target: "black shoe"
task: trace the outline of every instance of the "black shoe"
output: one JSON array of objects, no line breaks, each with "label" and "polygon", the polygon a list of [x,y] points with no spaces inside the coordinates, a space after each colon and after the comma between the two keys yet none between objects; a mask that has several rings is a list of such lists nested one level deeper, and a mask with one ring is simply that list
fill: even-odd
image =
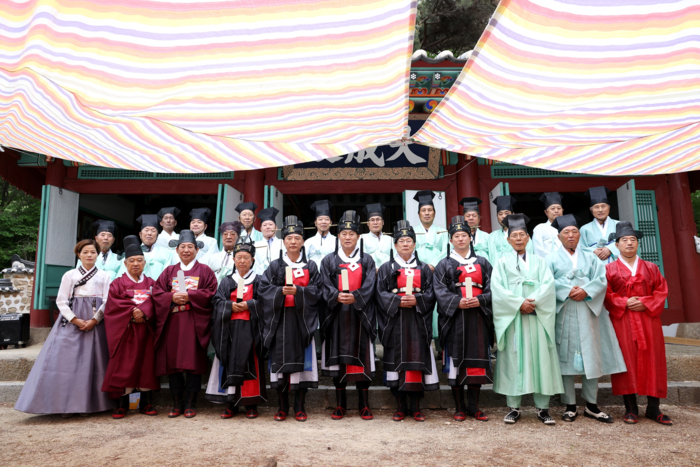
[{"label": "black shoe", "polygon": [[607,424],[613,423],[613,418],[609,415],[601,411],[597,414],[593,412],[586,406],[583,413],[584,417],[591,418],[603,423],[609,423]]},{"label": "black shoe", "polygon": [[536,408],[537,416],[537,418],[541,421],[546,425],[548,425],[552,426],[556,424],[555,420],[549,414],[548,409],[542,409]]},{"label": "black shoe", "polygon": [[566,422],[574,422],[576,419],[578,415],[578,411],[577,410],[575,411],[565,411],[562,417],[562,420]]},{"label": "black shoe", "polygon": [[513,407],[509,408],[509,412],[504,418],[504,422],[507,424],[514,424],[521,418],[522,412],[519,408],[511,408]]}]

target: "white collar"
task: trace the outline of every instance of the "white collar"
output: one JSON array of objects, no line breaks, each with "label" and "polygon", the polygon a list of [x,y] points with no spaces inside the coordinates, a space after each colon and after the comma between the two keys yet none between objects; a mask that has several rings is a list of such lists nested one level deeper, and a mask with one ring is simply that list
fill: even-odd
[{"label": "white collar", "polygon": [[415,255],[415,251],[414,251],[409,259],[409,261],[404,261],[402,257],[401,256],[397,254],[394,258],[397,264],[403,268],[409,268],[411,269],[416,267],[417,263]]},{"label": "white collar", "polygon": [[197,260],[195,259],[188,265],[184,265],[184,262],[183,264],[181,260],[179,263],[180,267],[180,269],[184,271],[188,271],[192,269],[197,262]]},{"label": "white collar", "polygon": [[378,235],[371,232],[370,231],[370,236],[371,236],[381,241],[381,237],[383,232],[380,231]]},{"label": "white collar", "polygon": [[[245,285],[252,283],[257,275],[252,268],[251,269],[245,277],[243,277]],[[237,283],[242,278],[237,270],[232,276],[233,280]]]},{"label": "white collar", "polygon": [[607,233],[607,229],[610,217],[608,216],[603,224],[602,224],[596,219],[593,221],[602,232],[605,235]]},{"label": "white collar", "polygon": [[172,234],[168,234],[167,231],[163,230],[161,231],[161,235],[163,235],[171,238],[178,234],[174,231],[173,230]]},{"label": "white collar", "polygon": [[506,239],[508,238],[508,229],[503,229],[502,227],[501,231]]},{"label": "white collar", "polygon": [[307,263],[302,263],[303,256],[300,254],[299,260],[297,262],[293,262],[289,257],[286,251],[285,251],[283,255],[283,259],[287,265],[293,268],[303,268]]},{"label": "white collar", "polygon": [[347,256],[341,248],[338,249],[338,255],[343,262],[344,263],[356,263],[358,262],[360,258],[359,251],[359,247],[356,247],[353,252],[350,256]]},{"label": "white collar", "polygon": [[278,238],[274,235],[268,239],[264,239],[268,245],[269,245],[274,242]]},{"label": "white collar", "polygon": [[516,252],[517,258],[517,259],[522,260],[526,265],[527,263],[527,252],[520,254]]},{"label": "white collar", "polygon": [[562,249],[566,257],[570,259],[572,263],[574,269],[576,269],[579,256],[580,245],[577,245],[574,254],[570,254],[568,250],[562,246],[561,250]]},{"label": "white collar", "polygon": [[203,239],[204,239],[208,238],[204,232],[203,232],[198,236],[197,235],[196,240]]},{"label": "white collar", "polygon": [[619,261],[630,270],[632,276],[635,276],[637,271],[639,256],[636,256],[633,264],[631,267],[621,256],[618,258],[618,262]]},{"label": "white collar", "polygon": [[129,279],[136,283],[140,283],[144,281],[144,277],[145,277],[143,273],[142,272],[141,276],[140,276],[138,281],[134,280],[132,276],[127,272],[126,274]]},{"label": "white collar", "polygon": [[467,253],[466,257],[462,257],[456,250],[452,249],[450,255],[451,258],[456,260],[456,261],[462,265],[468,264],[472,264],[478,259],[475,257],[471,257],[470,259],[471,253],[471,247]]},{"label": "white collar", "polygon": [[245,228],[242,229],[241,237],[248,237],[253,235],[256,231],[255,227],[253,226],[252,225],[251,230],[249,234]]},{"label": "white collar", "polygon": [[112,249],[108,250],[106,254],[101,251],[99,255],[99,257],[103,257],[103,258],[108,256],[113,253],[111,251],[111,250]]}]

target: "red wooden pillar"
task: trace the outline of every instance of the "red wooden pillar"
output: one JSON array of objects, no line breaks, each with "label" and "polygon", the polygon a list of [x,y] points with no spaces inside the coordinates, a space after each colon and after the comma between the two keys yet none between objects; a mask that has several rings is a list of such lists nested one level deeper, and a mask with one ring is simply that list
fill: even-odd
[{"label": "red wooden pillar", "polygon": [[57,159],[47,164],[46,183],[47,185],[51,185],[60,188],[64,188],[64,182],[66,174],[66,168],[63,163],[63,160]]},{"label": "red wooden pillar", "polygon": [[[253,201],[261,210],[264,206],[264,191],[265,169],[259,169],[257,170],[250,170],[245,173],[244,190],[243,192],[244,196],[244,201],[248,202]],[[255,226],[258,230],[260,227],[260,221],[256,217]]]},{"label": "red wooden pillar", "polygon": [[472,156],[470,160],[466,160],[468,156],[460,154],[458,160],[457,166],[458,174],[457,172],[458,193],[459,199],[466,197],[480,197],[480,193],[478,169],[478,160]]},{"label": "red wooden pillar", "polygon": [[674,233],[678,255],[681,288],[685,320],[687,322],[700,322],[700,286],[700,258],[695,249],[694,238],[696,231],[690,193],[688,175],[684,173],[668,175],[669,191]]}]

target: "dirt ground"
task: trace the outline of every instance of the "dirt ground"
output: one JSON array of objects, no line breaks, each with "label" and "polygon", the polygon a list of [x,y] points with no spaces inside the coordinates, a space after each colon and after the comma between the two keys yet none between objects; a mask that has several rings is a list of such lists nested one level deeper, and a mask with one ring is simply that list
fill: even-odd
[{"label": "dirt ground", "polygon": [[241,415],[229,420],[220,420],[218,409],[204,409],[193,419],[167,419],[164,408],[157,417],[148,417],[132,412],[124,420],[114,421],[109,413],[63,419],[59,416],[32,416],[14,411],[11,404],[0,404],[0,442],[3,464],[10,466],[27,465],[116,466],[147,465],[275,465],[282,466],[305,465],[563,465],[567,466],[588,465],[700,465],[700,408],[661,407],[674,418],[675,425],[669,428],[643,418],[637,426],[624,425],[621,420],[623,409],[619,407],[605,409],[617,419],[611,426],[581,417],[574,423],[562,423],[560,410],[553,410],[558,425],[549,428],[536,420],[533,409],[526,409],[522,420],[512,427],[501,422],[506,408],[489,410],[491,420],[485,423],[472,420],[456,423],[445,410],[426,411],[428,420],[422,424],[414,421],[392,422],[390,410],[376,411],[374,421],[362,421],[354,410],[342,421],[331,420],[329,411],[312,411],[304,424],[289,418],[286,422],[274,422],[272,409],[264,408],[259,419],[247,420]]}]

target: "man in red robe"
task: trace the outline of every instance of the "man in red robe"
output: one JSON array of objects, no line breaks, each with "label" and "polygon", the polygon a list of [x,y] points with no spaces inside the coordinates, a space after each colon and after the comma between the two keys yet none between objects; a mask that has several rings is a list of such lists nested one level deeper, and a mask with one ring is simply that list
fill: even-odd
[{"label": "man in red robe", "polygon": [[647,395],[648,402],[645,417],[666,425],[672,425],[671,419],[659,410],[660,399],[667,397],[667,372],[664,340],[660,318],[668,292],[667,282],[655,264],[645,261],[638,257],[637,253],[642,232],[635,230],[630,222],[619,222],[616,227],[616,233],[610,235],[610,240],[616,239],[616,246],[620,252],[620,257],[606,266],[607,288],[605,306],[612,320],[627,368],[627,372],[611,375],[613,395],[623,395],[626,410],[624,421],[629,424],[637,424],[638,410],[636,394]]},{"label": "man in red robe", "polygon": [[155,281],[144,275],[145,260],[139,238],[135,236],[124,237],[126,272],[111,283],[107,302],[104,313],[104,320],[110,355],[102,390],[110,393],[111,398],[120,398],[120,405],[113,414],[113,419],[123,419],[129,410],[129,393],[140,392],[140,413],[154,417],[158,412],[151,403],[152,390],[160,390],[160,384],[155,375],[155,359],[153,333],[155,313],[152,292]]},{"label": "man in red robe", "polygon": [[196,261],[199,246],[192,231],[183,229],[180,234],[176,251],[180,259],[179,263],[168,267],[163,271],[154,287],[153,294],[156,306],[156,376],[168,375],[171,395],[173,396],[173,408],[169,414],[169,418],[177,417],[184,413],[186,418],[196,417],[196,402],[197,394],[202,386],[202,376],[208,369],[207,349],[210,339],[212,308],[211,300],[217,289],[217,281],[214,273],[209,267]]}]

